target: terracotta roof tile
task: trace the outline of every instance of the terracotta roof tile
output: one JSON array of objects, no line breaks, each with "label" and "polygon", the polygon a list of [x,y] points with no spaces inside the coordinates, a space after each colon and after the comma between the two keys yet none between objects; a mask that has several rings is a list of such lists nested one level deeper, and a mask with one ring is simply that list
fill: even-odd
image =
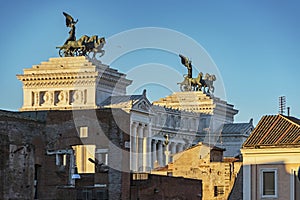
[{"label": "terracotta roof tile", "polygon": [[246,148],[248,147],[267,146],[271,146],[294,145],[300,145],[300,120],[296,118],[284,116],[279,114],[280,115],[263,116],[254,130],[242,146]]}]

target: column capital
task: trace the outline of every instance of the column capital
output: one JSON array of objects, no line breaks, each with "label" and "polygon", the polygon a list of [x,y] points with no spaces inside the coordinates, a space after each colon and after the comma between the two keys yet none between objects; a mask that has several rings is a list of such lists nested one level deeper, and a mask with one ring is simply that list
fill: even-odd
[{"label": "column capital", "polygon": [[148,124],[146,124],[144,128],[144,137],[151,137],[152,135],[151,126]]},{"label": "column capital", "polygon": [[158,142],[158,140],[156,139],[152,139],[152,143],[155,144],[159,143]]},{"label": "column capital", "polygon": [[137,122],[132,122],[131,125],[135,128],[140,124]]},{"label": "column capital", "polygon": [[139,123],[139,127],[141,128],[145,128],[146,124],[144,123]]},{"label": "column capital", "polygon": [[177,143],[173,141],[169,141],[169,146],[172,147],[177,145]]},{"label": "column capital", "polygon": [[160,145],[164,144],[163,143],[163,141],[161,140],[157,140],[157,143]]},{"label": "column capital", "polygon": [[141,123],[139,123],[137,127],[138,135],[139,138],[143,138],[144,136],[144,130],[145,124]]}]

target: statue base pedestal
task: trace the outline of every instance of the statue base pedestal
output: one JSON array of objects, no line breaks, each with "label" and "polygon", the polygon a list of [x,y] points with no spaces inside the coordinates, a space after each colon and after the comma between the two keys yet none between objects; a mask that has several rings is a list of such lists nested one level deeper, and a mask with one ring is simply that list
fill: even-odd
[{"label": "statue base pedestal", "polygon": [[100,62],[95,62],[87,57],[83,56],[76,57],[66,57],[50,58],[48,62],[43,62],[38,65],[33,65],[32,68],[24,69],[24,74],[16,76],[23,84],[23,105],[20,111],[53,110],[93,109],[98,108],[101,102],[111,95],[122,95],[126,93],[126,87],[131,84],[130,80],[126,79],[124,74],[120,73],[116,70],[110,68]]}]

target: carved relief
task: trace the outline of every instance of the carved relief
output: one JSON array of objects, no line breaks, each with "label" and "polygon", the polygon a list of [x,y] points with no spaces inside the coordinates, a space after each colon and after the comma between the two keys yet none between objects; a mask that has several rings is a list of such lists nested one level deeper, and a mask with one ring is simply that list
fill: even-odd
[{"label": "carved relief", "polygon": [[54,103],[53,92],[47,91],[43,93],[42,98],[43,101],[42,106],[46,106],[53,105]]},{"label": "carved relief", "polygon": [[180,117],[178,116],[179,117],[175,117],[174,121],[175,119],[175,128],[179,128],[180,124]]},{"label": "carved relief", "polygon": [[76,104],[83,104],[84,100],[84,96],[83,91],[79,90],[74,90],[76,91],[72,91],[72,101],[71,101],[73,105]]},{"label": "carved relief", "polygon": [[57,94],[58,92],[57,97],[57,105],[67,105],[69,100],[68,93],[68,91],[58,91]]},{"label": "carved relief", "polygon": [[145,111],[149,111],[149,105],[144,101],[143,101],[138,104],[138,108]]}]

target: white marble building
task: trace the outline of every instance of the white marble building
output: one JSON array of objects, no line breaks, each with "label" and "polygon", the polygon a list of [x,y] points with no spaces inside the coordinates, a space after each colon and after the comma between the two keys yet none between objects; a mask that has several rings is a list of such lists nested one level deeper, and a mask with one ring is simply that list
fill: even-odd
[{"label": "white marble building", "polygon": [[[127,141],[127,146],[130,150],[130,167],[131,171],[148,171],[158,166],[163,166],[172,160],[172,155],[185,149],[201,141],[214,144],[220,144],[220,139],[222,135],[222,130],[223,124],[234,124],[234,115],[238,113],[234,106],[218,98],[207,95],[202,92],[176,92],[151,104],[147,98],[145,90],[142,95],[126,95],[126,87],[131,84],[131,80],[126,79],[126,75],[99,62],[82,56],[78,57],[50,58],[49,62],[43,62],[39,65],[35,65],[29,69],[25,69],[23,74],[16,77],[23,82],[23,105],[20,111],[57,110],[88,109],[107,108],[120,108],[130,114],[130,141]],[[240,138],[232,146],[221,143],[231,150],[229,156],[235,156],[249,132],[234,134],[234,137]],[[230,138],[227,136],[226,140],[230,145]]]}]

